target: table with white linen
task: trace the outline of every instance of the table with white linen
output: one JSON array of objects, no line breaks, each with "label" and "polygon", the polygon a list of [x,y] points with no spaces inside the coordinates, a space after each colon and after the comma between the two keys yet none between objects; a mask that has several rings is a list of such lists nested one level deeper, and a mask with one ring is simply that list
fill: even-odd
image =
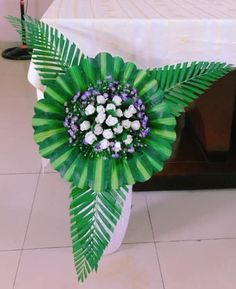
[{"label": "table with white linen", "polygon": [[[236,64],[236,0],[117,0],[55,0],[43,16],[43,21],[56,28],[77,44],[85,55],[92,57],[103,51],[109,52],[114,56],[119,55],[127,61],[132,61],[141,68],[162,66],[181,62],[202,60],[207,61],[218,61]],[[44,90],[40,83],[39,78],[32,64],[28,76],[29,80],[38,90],[38,97],[42,97],[40,91]]]}]

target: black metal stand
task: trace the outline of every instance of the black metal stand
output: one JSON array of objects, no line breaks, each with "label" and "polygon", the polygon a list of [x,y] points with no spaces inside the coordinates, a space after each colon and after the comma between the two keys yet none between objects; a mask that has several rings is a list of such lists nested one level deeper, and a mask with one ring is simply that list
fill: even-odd
[{"label": "black metal stand", "polygon": [[[22,47],[17,47],[9,48],[3,51],[2,53],[2,57],[13,60],[27,60],[31,59],[31,53],[30,55],[31,50],[26,47],[26,44],[23,39]],[[20,6],[21,18],[22,22],[24,19],[24,0],[20,0]],[[22,33],[23,37],[22,38],[24,39],[25,31],[24,22],[23,22],[22,23]]]}]

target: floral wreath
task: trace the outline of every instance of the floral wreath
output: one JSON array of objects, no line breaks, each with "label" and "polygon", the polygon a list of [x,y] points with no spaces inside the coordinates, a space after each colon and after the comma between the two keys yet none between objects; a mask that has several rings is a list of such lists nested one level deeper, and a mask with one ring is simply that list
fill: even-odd
[{"label": "floral wreath", "polygon": [[[217,80],[232,70],[232,66],[216,62],[196,62],[180,64],[150,70],[138,69],[134,63],[124,62],[122,58],[113,56],[108,53],[100,53],[94,58],[85,57],[78,48],[55,29],[40,21],[27,17],[23,21],[14,17],[7,18],[21,35],[28,47],[33,49],[32,60],[45,88],[44,99],[37,101],[33,119],[34,139],[38,145],[41,156],[50,159],[53,168],[59,172],[63,178],[71,184],[71,203],[70,207],[72,244],[75,264],[79,281],[84,281],[90,272],[98,269],[98,263],[105,249],[108,245],[113,231],[120,217],[128,189],[128,185],[146,181],[154,174],[162,170],[165,162],[171,156],[173,144],[176,138],[176,119],[192,101],[196,99]],[[22,24],[27,32],[22,33]]]}]

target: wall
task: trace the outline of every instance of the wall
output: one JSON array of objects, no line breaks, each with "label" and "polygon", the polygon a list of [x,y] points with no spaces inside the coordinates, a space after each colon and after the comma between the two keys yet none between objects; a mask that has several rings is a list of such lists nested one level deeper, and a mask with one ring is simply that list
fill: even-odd
[{"label": "wall", "polygon": [[[9,42],[13,42],[20,41],[18,35],[10,25],[4,17],[10,15],[19,16],[19,10],[20,12],[19,4],[19,0],[0,0],[0,43]],[[28,0],[28,13],[30,16],[40,18],[42,15],[53,1],[54,0]]]}]

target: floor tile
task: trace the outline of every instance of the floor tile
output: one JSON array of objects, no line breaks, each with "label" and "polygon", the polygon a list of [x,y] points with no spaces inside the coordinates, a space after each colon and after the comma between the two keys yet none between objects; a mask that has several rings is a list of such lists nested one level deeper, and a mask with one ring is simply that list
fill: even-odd
[{"label": "floor tile", "polygon": [[17,268],[20,252],[18,251],[14,251],[10,252],[0,252],[0,288],[7,289],[11,289],[13,288],[14,280]]},{"label": "floor tile", "polygon": [[17,249],[22,248],[24,237],[25,235],[29,217],[33,199],[36,188],[37,181],[38,175],[28,174],[30,175],[0,175],[0,242],[0,250],[6,250]]},{"label": "floor tile", "polygon": [[154,244],[140,244],[138,245],[123,245],[119,252],[103,258],[97,274],[95,273],[91,274],[84,284],[77,285],[75,272],[70,248],[36,250],[24,251],[17,278],[15,289],[42,289],[49,288],[66,289],[68,288],[73,289],[77,288],[86,289],[101,288],[124,289],[163,289],[156,258]]},{"label": "floor tile", "polygon": [[[28,82],[27,77],[27,71],[23,72],[25,73],[13,75],[15,74],[7,74],[4,72],[2,72],[1,79],[1,91],[0,93],[1,97],[5,97],[13,99],[14,98],[25,98],[30,95],[36,99],[36,92],[33,86]],[[2,71],[1,67],[0,69],[0,73]]]},{"label": "floor tile", "polygon": [[153,238],[152,234],[151,225],[149,220],[147,207],[146,202],[146,193],[144,192],[133,192],[133,197],[131,213],[127,232],[123,243],[149,242],[153,242]]},{"label": "floor tile", "polygon": [[[4,73],[1,77],[0,108],[0,133],[1,137],[0,154],[0,174],[9,173],[18,173],[39,172],[41,163],[38,152],[38,148],[33,139],[33,131],[31,123],[32,123],[33,109],[36,99],[34,91],[31,85],[27,83],[26,74],[22,76],[9,75]],[[14,78],[14,85],[12,84]],[[1,72],[2,67],[0,69]]]},{"label": "floor tile", "polygon": [[0,148],[0,174],[4,174],[25,173],[39,172],[41,165],[41,159],[38,152],[38,147],[35,143],[33,139],[33,130],[29,124],[24,126],[17,126],[12,132],[10,127],[8,128],[0,128],[0,135],[2,136]]},{"label": "floor tile", "polygon": [[78,286],[72,257],[71,248],[61,248],[59,249],[49,249],[27,250],[23,252],[19,269],[17,276],[15,287],[14,289],[55,289],[78,289]]},{"label": "floor tile", "polygon": [[[18,76],[18,77],[23,74],[26,74],[28,69],[29,63],[29,61],[17,61],[6,59],[0,56],[0,71],[5,74],[8,75],[14,76]],[[4,49],[0,49],[0,54],[2,54],[3,50]]]},{"label": "floor tile", "polygon": [[44,174],[46,175],[41,175],[39,183],[38,189],[32,214],[28,232],[26,239],[25,248],[59,247],[62,246],[70,246],[71,244],[69,232],[70,232],[69,217],[69,195],[70,191],[69,186],[58,174]]},{"label": "floor tile", "polygon": [[236,190],[221,190],[201,191],[167,192],[154,192],[148,194],[148,203],[155,236],[155,240],[161,241],[178,240],[212,239],[219,238],[236,238],[236,209]]},{"label": "floor tile", "polygon": [[[15,86],[13,91],[15,95],[11,97],[9,94],[10,89],[6,87],[6,91],[3,91],[1,86],[0,99],[0,128],[6,127],[10,129],[8,130],[14,131],[14,129],[20,126],[25,125],[30,125],[31,127],[34,105],[36,101],[36,97],[31,93],[32,89],[25,83],[24,79],[24,86],[28,87],[23,89]],[[6,77],[6,81],[8,80]]]},{"label": "floor tile", "polygon": [[165,286],[166,289],[230,289],[235,289],[236,279],[236,240],[214,240],[212,241],[199,241],[159,243],[158,248],[161,265]]}]

